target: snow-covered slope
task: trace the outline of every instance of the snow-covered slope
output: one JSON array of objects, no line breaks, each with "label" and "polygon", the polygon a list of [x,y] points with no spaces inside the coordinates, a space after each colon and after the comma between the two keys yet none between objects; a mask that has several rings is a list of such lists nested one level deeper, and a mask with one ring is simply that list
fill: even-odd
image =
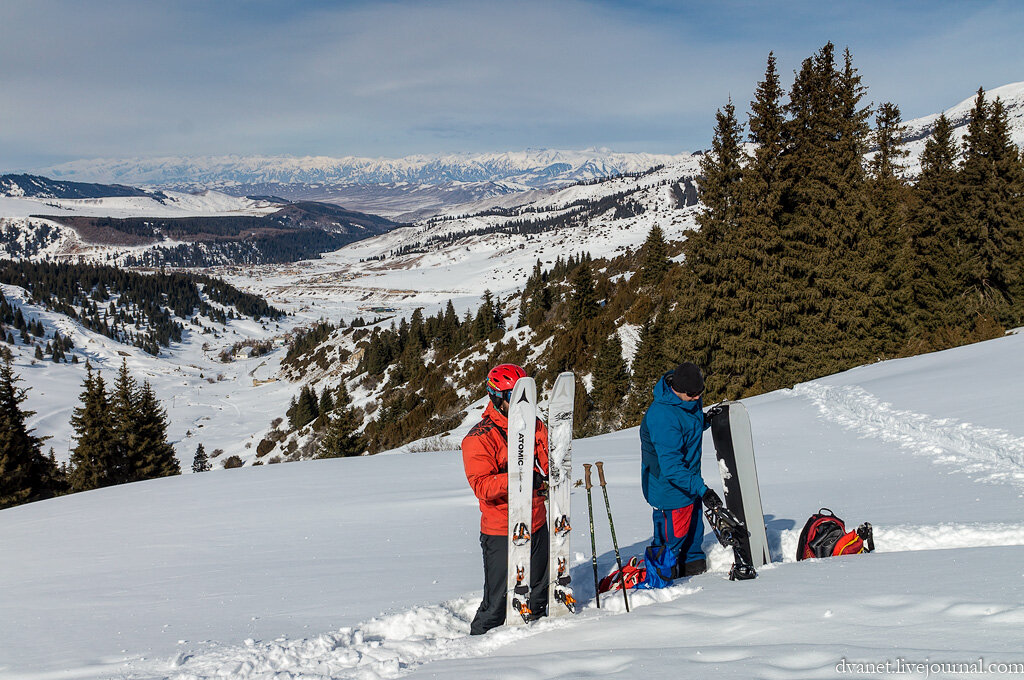
[{"label": "snow-covered slope", "polygon": [[[210,190],[190,193],[167,191],[135,195],[68,199],[43,196],[0,195],[0,258],[93,261],[125,265],[127,258],[137,258],[149,250],[149,265],[199,266],[211,263],[256,262],[313,256],[369,234],[378,234],[396,225],[388,220],[327,204],[308,202],[286,204],[271,198],[241,198]],[[132,225],[105,228],[88,218],[132,218]],[[162,260],[176,246],[190,248],[188,252]],[[189,224],[160,222],[165,219],[202,218]],[[282,233],[288,241],[287,255],[280,257]],[[252,217],[241,225],[225,218]]]},{"label": "snow-covered slope", "polygon": [[15,218],[44,213],[106,217],[180,217],[203,216],[252,215],[265,214],[279,209],[280,205],[272,202],[237,197],[214,191],[205,191],[194,193],[166,191],[157,196],[153,194],[138,196],[66,199],[44,197],[0,196],[0,217]]},{"label": "snow-covered slope", "polygon": [[[851,664],[983,663],[991,674],[1024,668],[1019,634],[1024,624],[1024,427],[1019,417],[1024,367],[1024,337],[1019,335],[925,356],[876,364],[749,400],[770,543],[777,563],[746,583],[725,580],[730,557],[709,538],[712,573],[679,582],[668,590],[634,595],[627,615],[619,595],[605,596],[597,610],[590,568],[585,491],[573,491],[574,583],[583,606],[579,616],[469,638],[466,632],[481,589],[477,504],[465,481],[458,452],[403,454],[221,471],[126,485],[0,511],[0,642],[0,678],[26,680],[61,677],[199,680],[217,678],[637,678],[826,678]],[[632,430],[574,442],[574,463],[605,461],[620,548],[626,556],[639,554],[650,537],[650,512],[639,491],[637,431]],[[796,538],[803,521],[824,504],[852,524],[870,520],[876,527],[877,554],[801,563],[792,562]],[[599,497],[596,529],[602,573],[615,562]],[[704,477],[720,489],[709,436],[705,442]],[[955,675],[934,665],[930,678]],[[885,675],[854,671],[854,678]]]}]

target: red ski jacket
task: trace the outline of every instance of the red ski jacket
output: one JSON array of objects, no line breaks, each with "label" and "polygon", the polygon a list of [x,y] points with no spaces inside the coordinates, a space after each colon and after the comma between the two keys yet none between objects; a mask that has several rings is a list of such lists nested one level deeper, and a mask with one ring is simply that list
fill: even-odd
[{"label": "red ski jacket", "polygon": [[[489,403],[480,422],[466,435],[461,444],[465,471],[469,484],[478,499],[481,512],[481,533],[489,535],[508,535],[507,465],[508,461],[507,440],[508,419]],[[544,423],[538,418],[535,437],[535,467],[539,467],[546,476],[548,469],[548,435]],[[534,494],[532,506],[532,530],[536,531],[546,524],[546,512],[543,498]]]}]

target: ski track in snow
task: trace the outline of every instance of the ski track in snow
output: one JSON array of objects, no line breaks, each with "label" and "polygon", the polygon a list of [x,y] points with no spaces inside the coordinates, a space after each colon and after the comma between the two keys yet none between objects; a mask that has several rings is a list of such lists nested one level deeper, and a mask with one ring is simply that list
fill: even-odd
[{"label": "ski track in snow", "polygon": [[[357,625],[309,638],[292,640],[281,638],[270,641],[247,640],[240,646],[213,646],[200,654],[181,653],[170,662],[171,673],[143,676],[168,680],[211,680],[227,678],[238,680],[276,680],[299,678],[306,680],[379,680],[400,677],[431,661],[485,656],[512,642],[575,624],[576,618],[545,619],[528,627],[501,627],[479,637],[469,635],[470,624],[480,602],[479,598],[460,598],[437,605],[422,606],[375,618]],[[630,604],[635,607],[673,600],[699,591],[700,587],[685,583],[657,591],[630,591]],[[591,603],[581,617],[588,619],[624,613],[625,607],[619,592],[602,595],[602,607],[599,611]]]},{"label": "ski track in snow", "polygon": [[950,465],[983,481],[1008,483],[1024,490],[1024,439],[1001,430],[981,427],[951,418],[937,419],[927,415],[897,409],[858,386],[829,386],[813,382],[795,385],[792,393],[810,399],[818,408],[822,417],[863,435],[895,443],[917,454],[932,456],[935,462]]}]

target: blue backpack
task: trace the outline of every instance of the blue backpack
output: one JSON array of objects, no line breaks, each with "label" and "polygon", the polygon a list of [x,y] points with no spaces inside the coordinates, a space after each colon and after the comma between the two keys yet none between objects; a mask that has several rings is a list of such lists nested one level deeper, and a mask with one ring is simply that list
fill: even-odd
[{"label": "blue backpack", "polygon": [[658,589],[672,586],[672,576],[673,570],[676,565],[676,555],[664,546],[648,546],[645,551],[645,561],[646,573],[643,581],[638,584],[637,589]]}]

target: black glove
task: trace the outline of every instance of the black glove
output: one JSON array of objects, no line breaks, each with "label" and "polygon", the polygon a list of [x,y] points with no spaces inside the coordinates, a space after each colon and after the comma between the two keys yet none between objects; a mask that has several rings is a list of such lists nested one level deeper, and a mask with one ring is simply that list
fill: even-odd
[{"label": "black glove", "polygon": [[533,488],[537,493],[538,496],[546,498],[548,490],[548,478],[538,470],[533,470]]},{"label": "black glove", "polygon": [[702,497],[702,501],[705,507],[709,509],[714,509],[722,507],[723,503],[721,499],[718,495],[712,488],[708,488]]},{"label": "black glove", "polygon": [[704,414],[704,428],[707,429],[711,423],[712,419],[723,411],[723,406],[720,404],[715,404],[707,410]]}]

